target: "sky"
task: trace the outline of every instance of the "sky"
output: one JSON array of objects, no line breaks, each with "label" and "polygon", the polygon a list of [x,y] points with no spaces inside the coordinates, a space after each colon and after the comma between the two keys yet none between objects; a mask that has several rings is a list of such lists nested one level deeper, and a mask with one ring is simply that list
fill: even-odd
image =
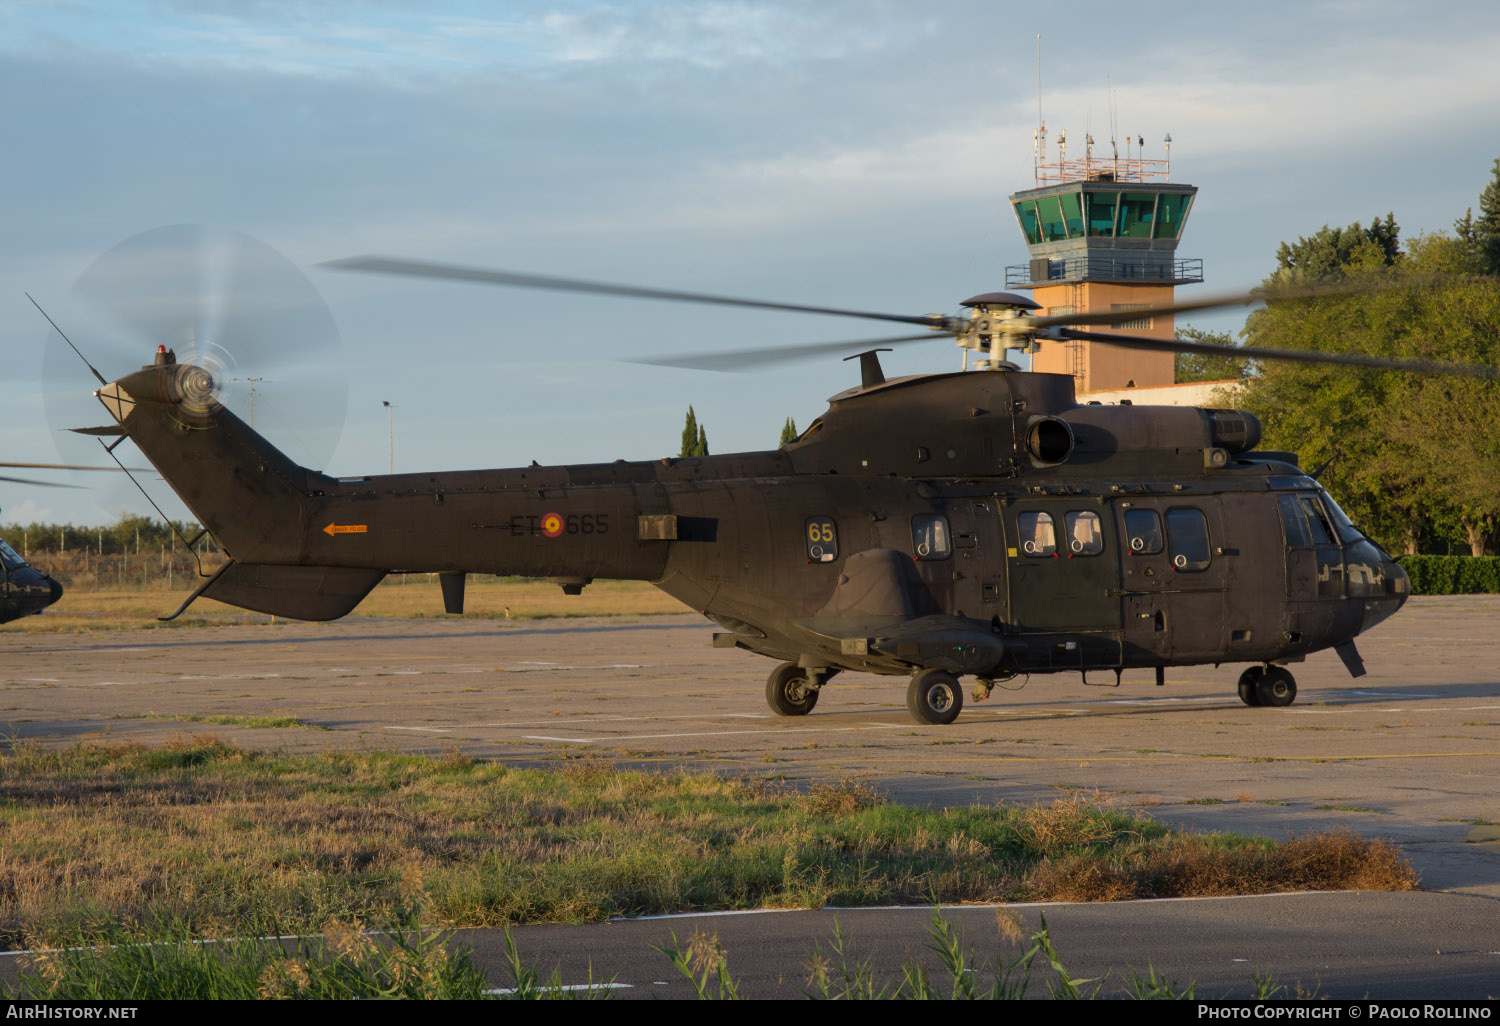
[{"label": "sky", "polygon": [[[317,266],[327,260],[373,253],[774,300],[914,314],[957,311],[963,297],[1003,287],[1005,268],[1028,258],[1006,196],[1031,185],[1041,35],[1041,111],[1051,134],[1109,136],[1111,101],[1119,134],[1145,137],[1150,158],[1170,131],[1173,178],[1201,188],[1177,252],[1204,261],[1205,291],[1252,287],[1272,269],[1278,242],[1393,211],[1405,236],[1448,229],[1485,187],[1500,149],[1500,7],[1483,0],[1424,8],[1380,0],[1253,4],[843,0],[427,3],[246,0],[0,0],[0,355],[0,459],[41,462],[60,458],[44,394],[87,396],[95,383],[82,366],[43,359],[49,329],[24,294],[30,292],[110,378],[150,360],[150,339],[113,337],[69,300],[75,280],[122,240],[169,225],[200,224],[248,236],[283,256],[321,295],[343,341],[337,355],[240,361],[238,374],[258,377],[258,426],[291,453],[338,475],[654,458],[675,454],[689,403],[716,453],[773,447],[787,416],[805,428],[859,372],[835,357],[731,375],[623,363],[632,357],[897,334],[861,321],[349,275]],[[150,507],[119,477],[87,491],[0,483],[0,523],[52,520],[98,525]],[[940,339],[887,356],[887,374],[958,369],[959,351]],[[323,453],[300,454],[309,407],[325,417],[343,398],[342,436]],[[184,515],[154,473],[140,481],[171,516]],[[1237,331],[1243,315],[1189,316],[1195,326]]]}]

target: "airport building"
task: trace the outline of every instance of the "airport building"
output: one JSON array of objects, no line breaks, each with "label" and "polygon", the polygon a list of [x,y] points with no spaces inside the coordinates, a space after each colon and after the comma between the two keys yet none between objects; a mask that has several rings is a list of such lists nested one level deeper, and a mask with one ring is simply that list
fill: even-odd
[{"label": "airport building", "polygon": [[[1169,159],[1145,159],[1144,140],[1126,140],[1126,156],[1120,157],[1113,143],[1109,157],[1095,157],[1092,137],[1088,137],[1083,158],[1067,159],[1065,133],[1060,135],[1057,162],[1045,163],[1045,129],[1039,129],[1034,187],[1009,196],[1030,255],[1028,263],[1006,267],[1006,289],[1030,291],[1045,315],[1101,311],[1119,312],[1119,319],[1096,329],[1172,339],[1176,322],[1172,316],[1132,317],[1132,311],[1173,303],[1176,286],[1203,282],[1202,260],[1180,258],[1177,251],[1198,187],[1170,181],[1170,135],[1165,140]],[[1120,401],[1114,393],[1138,388],[1152,390],[1149,398],[1144,393],[1134,402],[1165,405],[1198,404],[1200,388],[1190,397],[1162,391],[1174,386],[1174,355],[1081,341],[1044,344],[1033,358],[1033,370],[1073,375],[1080,401]]]}]

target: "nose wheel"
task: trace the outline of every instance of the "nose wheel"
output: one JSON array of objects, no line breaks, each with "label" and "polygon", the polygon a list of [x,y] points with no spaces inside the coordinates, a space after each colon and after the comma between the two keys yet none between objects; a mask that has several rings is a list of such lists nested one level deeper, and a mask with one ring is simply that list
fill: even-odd
[{"label": "nose wheel", "polygon": [[1292,704],[1296,697],[1297,687],[1293,675],[1282,666],[1252,666],[1243,672],[1238,681],[1238,694],[1244,704],[1253,707],[1263,706],[1282,707]]}]

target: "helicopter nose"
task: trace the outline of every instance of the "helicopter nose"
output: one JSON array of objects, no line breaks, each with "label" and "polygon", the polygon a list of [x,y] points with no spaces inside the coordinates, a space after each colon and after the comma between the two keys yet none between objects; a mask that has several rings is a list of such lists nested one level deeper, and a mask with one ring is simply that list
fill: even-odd
[{"label": "helicopter nose", "polygon": [[50,587],[50,594],[49,605],[58,602],[63,594],[63,589],[60,583],[56,580],[49,577],[47,580]]},{"label": "helicopter nose", "polygon": [[1380,565],[1383,594],[1379,597],[1366,599],[1360,634],[1368,630],[1397,612],[1411,595],[1411,584],[1409,576],[1399,563],[1391,559],[1383,558]]}]

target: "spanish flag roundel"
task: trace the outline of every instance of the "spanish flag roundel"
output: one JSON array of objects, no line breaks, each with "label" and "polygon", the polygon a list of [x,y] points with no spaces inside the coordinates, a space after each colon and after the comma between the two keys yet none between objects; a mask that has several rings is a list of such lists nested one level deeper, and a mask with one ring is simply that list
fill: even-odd
[{"label": "spanish flag roundel", "polygon": [[541,519],[541,526],[542,532],[546,537],[553,538],[557,537],[563,533],[565,525],[564,518],[558,513],[548,513]]}]

